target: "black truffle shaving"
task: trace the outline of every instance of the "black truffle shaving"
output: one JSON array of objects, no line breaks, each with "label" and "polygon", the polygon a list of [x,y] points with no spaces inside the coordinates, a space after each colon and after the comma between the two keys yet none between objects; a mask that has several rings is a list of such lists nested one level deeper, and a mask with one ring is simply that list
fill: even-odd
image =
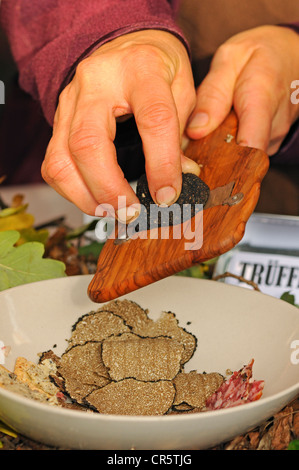
[{"label": "black truffle shaving", "polygon": [[209,197],[210,191],[208,185],[195,175],[190,173],[182,174],[182,188],[180,196],[174,204],[168,207],[157,206],[154,202],[149,191],[147,179],[145,174],[141,176],[137,183],[136,193],[141,205],[141,212],[137,220],[134,223],[136,227],[139,222],[141,228],[145,227],[145,220],[147,229],[149,229],[166,226],[178,225],[195,216],[195,214],[203,209]]}]

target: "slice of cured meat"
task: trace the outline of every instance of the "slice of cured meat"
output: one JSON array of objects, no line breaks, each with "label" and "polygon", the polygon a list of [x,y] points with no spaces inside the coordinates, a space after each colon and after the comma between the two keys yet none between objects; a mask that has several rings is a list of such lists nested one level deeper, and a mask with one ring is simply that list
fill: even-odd
[{"label": "slice of cured meat", "polygon": [[250,362],[238,371],[234,372],[231,377],[224,382],[206,401],[206,411],[216,410],[226,408],[232,407],[246,403],[252,402],[257,400],[262,396],[264,385],[264,380],[253,380],[252,375],[252,369],[254,361],[253,358]]}]

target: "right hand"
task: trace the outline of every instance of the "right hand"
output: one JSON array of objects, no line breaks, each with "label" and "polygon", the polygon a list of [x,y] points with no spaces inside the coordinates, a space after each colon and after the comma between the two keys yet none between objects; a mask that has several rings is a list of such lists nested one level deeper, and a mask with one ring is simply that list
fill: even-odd
[{"label": "right hand", "polygon": [[164,203],[169,205],[175,201],[181,192],[181,172],[187,171],[199,174],[199,165],[183,156],[181,148],[181,141],[187,121],[196,103],[196,95],[190,63],[186,49],[179,39],[167,32],[158,30],[144,30],[119,37],[103,45],[80,63],[72,80],[61,93],[54,121],[53,132],[42,167],[42,174],[46,182],[67,199],[73,202],[84,212],[90,215],[95,215],[96,209],[100,204],[109,204],[118,210],[118,196],[126,196],[126,207],[121,208],[117,216],[122,220],[128,220],[134,213],[129,207],[139,202],[134,192],[124,176],[117,162],[114,142],[117,118],[133,114],[142,140],[149,188],[154,201],[159,204]]}]

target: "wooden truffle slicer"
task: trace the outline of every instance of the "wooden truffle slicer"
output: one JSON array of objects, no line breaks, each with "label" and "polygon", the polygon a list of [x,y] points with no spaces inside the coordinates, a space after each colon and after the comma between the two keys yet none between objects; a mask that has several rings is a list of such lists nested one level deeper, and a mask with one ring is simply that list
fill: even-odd
[{"label": "wooden truffle slicer", "polygon": [[198,212],[193,218],[179,225],[180,231],[178,235],[178,227],[165,227],[147,230],[120,243],[116,243],[115,236],[107,240],[98,259],[97,270],[88,288],[88,294],[93,302],[101,303],[114,299],[200,263],[218,256],[230,250],[242,239],[248,219],[254,210],[260,194],[260,184],[268,169],[269,163],[268,157],[263,151],[238,145],[236,139],[238,123],[235,113],[232,111],[220,127],[208,136],[197,141],[190,142],[184,154],[201,164],[200,178],[210,187],[210,196],[202,211]]}]

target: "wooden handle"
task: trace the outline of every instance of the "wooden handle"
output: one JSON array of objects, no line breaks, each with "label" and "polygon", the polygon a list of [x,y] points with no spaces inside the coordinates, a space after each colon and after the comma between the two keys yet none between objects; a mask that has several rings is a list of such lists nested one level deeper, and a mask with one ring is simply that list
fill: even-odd
[{"label": "wooden handle", "polygon": [[[159,239],[152,239],[156,234],[149,230],[145,239],[135,238],[118,245],[114,243],[115,239],[110,239],[106,242],[98,260],[97,271],[89,285],[88,292],[91,299],[96,302],[105,302],[111,300],[181,271],[194,265],[225,253],[236,245],[243,237],[246,223],[257,203],[260,191],[260,184],[268,169],[269,163],[268,157],[263,151],[237,145],[236,138],[238,124],[236,114],[232,111],[220,127],[208,136],[197,141],[191,141],[185,153],[188,157],[193,159],[202,165],[200,177],[213,190],[233,183],[233,195],[242,194],[242,200],[236,205],[221,204],[206,208],[201,213],[202,217],[193,218],[182,227],[183,234],[180,238],[176,238],[174,227],[164,227],[159,230]],[[194,243],[190,242],[190,234],[194,233],[195,227],[203,233],[203,244],[200,243],[200,237],[195,237]]]}]

